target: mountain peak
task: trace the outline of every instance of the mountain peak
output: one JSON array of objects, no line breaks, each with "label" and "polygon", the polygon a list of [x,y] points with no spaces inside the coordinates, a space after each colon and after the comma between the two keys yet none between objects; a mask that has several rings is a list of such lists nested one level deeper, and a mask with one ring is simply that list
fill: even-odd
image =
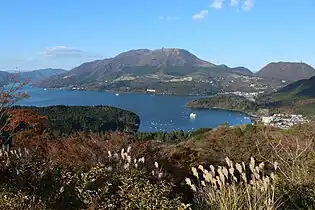
[{"label": "mountain peak", "polygon": [[187,50],[179,48],[163,48],[165,47],[162,48],[153,50],[151,51],[156,51],[169,52],[173,52],[178,53],[176,52],[184,51],[189,52]]},{"label": "mountain peak", "polygon": [[215,65],[211,63],[200,59],[188,51],[184,49],[176,48],[162,48],[160,49],[156,49],[152,50],[146,49],[135,49],[131,50],[121,53],[115,57],[111,58],[110,63],[113,69],[120,69],[125,67],[138,66],[147,66],[159,68],[163,67],[174,66],[180,66],[203,67],[211,67]]},{"label": "mountain peak", "polygon": [[[191,81],[193,77],[198,81],[205,82],[214,80],[214,78],[224,77],[230,74],[250,75],[252,74],[248,69],[242,68],[237,68],[219,67],[207,61],[201,59],[185,49],[177,48],[162,48],[158,49],[134,49],[123,52],[114,57],[99,61],[84,63],[68,72],[59,76],[50,78],[42,83],[44,87],[62,87],[74,85],[83,86],[101,86],[109,88],[116,87],[126,87],[135,86],[143,88],[148,86],[152,86],[153,83],[160,85],[160,82],[173,83]],[[211,88],[213,88],[209,82]]]},{"label": "mountain peak", "polygon": [[296,81],[304,79],[308,79],[313,76],[315,75],[315,69],[309,65],[305,63],[301,62],[285,62],[282,61],[278,62],[274,62],[270,63],[265,66],[254,75],[261,77],[270,78],[281,80],[292,81]]}]

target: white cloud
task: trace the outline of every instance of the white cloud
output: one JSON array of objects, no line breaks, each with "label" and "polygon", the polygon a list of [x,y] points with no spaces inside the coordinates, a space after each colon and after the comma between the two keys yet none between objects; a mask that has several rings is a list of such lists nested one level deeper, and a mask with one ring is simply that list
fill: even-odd
[{"label": "white cloud", "polygon": [[225,0],[213,0],[212,4],[210,6],[213,8],[217,9],[221,9],[223,6],[223,4]]},{"label": "white cloud", "polygon": [[203,10],[198,13],[193,15],[192,18],[194,20],[200,20],[205,18],[208,14],[208,10]]},{"label": "white cloud", "polygon": [[230,3],[231,7],[239,7],[240,3],[241,5],[241,9],[244,11],[250,11],[254,6],[254,0],[231,0]]},{"label": "white cloud", "polygon": [[45,49],[45,50],[40,53],[42,56],[49,57],[54,57],[65,56],[70,57],[74,56],[75,57],[80,56],[84,54],[85,54],[85,52],[79,49],[71,47],[63,46],[52,46],[54,47],[49,47]]},{"label": "white cloud", "polygon": [[231,0],[231,3],[230,4],[232,7],[240,5],[239,4],[240,0]]},{"label": "white cloud", "polygon": [[178,20],[179,18],[180,17],[172,16],[160,16],[159,19],[162,20],[170,21],[174,20]]},{"label": "white cloud", "polygon": [[254,0],[244,0],[242,7],[243,10],[246,11],[247,11],[251,10],[254,6]]},{"label": "white cloud", "polygon": [[15,55],[9,55],[5,57],[1,55],[0,51],[0,70],[13,70],[17,69],[22,71],[27,70],[31,70],[47,68],[59,68],[70,69],[83,63],[108,57],[104,55],[92,52],[88,52],[77,48],[66,46],[55,46],[51,47],[48,47],[40,52],[29,52],[25,54],[19,55],[13,54]]}]

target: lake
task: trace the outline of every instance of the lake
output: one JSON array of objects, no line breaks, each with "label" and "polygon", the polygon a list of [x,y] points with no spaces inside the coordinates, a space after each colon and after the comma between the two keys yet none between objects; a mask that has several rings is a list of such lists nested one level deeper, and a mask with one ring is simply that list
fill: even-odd
[{"label": "lake", "polygon": [[[75,91],[63,90],[47,90],[39,88],[35,88],[27,86],[23,88],[28,94],[31,97],[18,102],[17,105],[36,106],[65,105],[82,105],[86,106],[99,105],[106,105],[113,106],[132,111],[138,114],[141,120],[139,131],[147,132],[158,131],[165,131],[170,132],[174,130],[182,130],[189,131],[200,128],[212,128],[226,122],[230,125],[236,125],[252,122],[245,115],[241,113],[222,110],[193,110],[185,107],[185,104],[190,100],[198,98],[197,96],[172,96],[156,95],[129,93],[120,93],[118,97],[114,92]],[[191,119],[189,115],[193,112],[196,114],[195,119]]]}]

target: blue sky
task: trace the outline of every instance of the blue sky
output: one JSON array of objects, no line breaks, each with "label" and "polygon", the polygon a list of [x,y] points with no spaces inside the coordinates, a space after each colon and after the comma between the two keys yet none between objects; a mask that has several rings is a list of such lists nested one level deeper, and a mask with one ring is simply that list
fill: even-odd
[{"label": "blue sky", "polygon": [[118,53],[132,49],[146,48],[151,49],[166,47],[184,48],[201,58],[217,64],[222,63],[232,66],[246,66],[255,72],[266,64],[273,61],[303,61],[315,66],[315,0],[186,0],[86,0],[55,0],[51,1],[35,0],[1,0],[0,5],[0,70],[29,70],[49,67],[70,69],[84,62],[117,55]]}]

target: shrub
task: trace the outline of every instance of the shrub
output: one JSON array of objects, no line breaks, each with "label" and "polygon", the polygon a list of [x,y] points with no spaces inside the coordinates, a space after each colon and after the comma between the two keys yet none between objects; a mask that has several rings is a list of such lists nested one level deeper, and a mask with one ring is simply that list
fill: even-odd
[{"label": "shrub", "polygon": [[181,197],[173,192],[173,184],[163,179],[164,174],[156,161],[152,170],[147,168],[145,162],[145,158],[132,159],[130,155],[131,146],[127,150],[123,149],[118,153],[107,152],[108,162],[95,165],[86,170],[76,169],[71,169],[43,158],[32,152],[2,148],[0,155],[0,191],[1,199],[0,205],[1,209],[109,209],[178,209],[182,208]]}]

